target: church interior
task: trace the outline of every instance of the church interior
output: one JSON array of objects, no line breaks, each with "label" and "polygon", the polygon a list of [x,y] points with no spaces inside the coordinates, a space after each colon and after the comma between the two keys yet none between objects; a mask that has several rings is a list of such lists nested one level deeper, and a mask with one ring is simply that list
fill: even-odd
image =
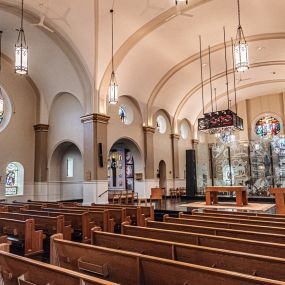
[{"label": "church interior", "polygon": [[0,285],[91,285],[95,284],[160,285],[255,285],[285,284],[285,52],[285,22],[284,17],[285,1],[278,0],[26,0],[0,0]]}]

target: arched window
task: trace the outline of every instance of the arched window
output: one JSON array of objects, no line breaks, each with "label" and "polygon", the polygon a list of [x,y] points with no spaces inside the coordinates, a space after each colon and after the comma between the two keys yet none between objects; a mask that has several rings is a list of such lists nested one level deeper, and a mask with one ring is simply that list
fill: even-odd
[{"label": "arched window", "polygon": [[164,134],[166,132],[167,128],[167,124],[165,119],[162,115],[158,115],[156,121],[156,127],[157,129],[160,134]]},{"label": "arched window", "polygon": [[255,131],[258,136],[264,138],[271,138],[277,135],[280,131],[280,124],[279,120],[274,117],[269,115],[270,116],[264,116],[258,119],[258,120],[255,125]]},{"label": "arched window", "polygon": [[10,162],[6,168],[6,175],[5,192],[5,196],[21,195],[23,194],[24,178],[24,169],[22,165],[20,163],[16,162]]}]

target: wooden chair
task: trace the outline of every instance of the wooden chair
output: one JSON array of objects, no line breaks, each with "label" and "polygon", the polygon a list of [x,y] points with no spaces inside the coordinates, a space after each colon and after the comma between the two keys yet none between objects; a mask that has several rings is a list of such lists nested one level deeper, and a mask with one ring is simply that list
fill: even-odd
[{"label": "wooden chair", "polygon": [[157,201],[159,201],[160,205],[161,205],[163,197],[163,190],[160,188],[151,188],[150,203],[151,206],[152,204],[152,202]]}]

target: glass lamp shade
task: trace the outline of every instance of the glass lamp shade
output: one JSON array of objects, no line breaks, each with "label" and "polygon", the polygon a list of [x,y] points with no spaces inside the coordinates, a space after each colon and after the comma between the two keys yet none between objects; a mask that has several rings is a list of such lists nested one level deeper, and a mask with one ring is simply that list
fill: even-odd
[{"label": "glass lamp shade", "polygon": [[236,69],[238,72],[242,72],[247,70],[249,67],[248,47],[247,43],[237,42],[239,43],[235,44],[234,51],[235,63]]},{"label": "glass lamp shade", "polygon": [[118,102],[118,85],[116,81],[115,74],[116,73],[112,72],[111,78],[108,90],[108,100],[109,104],[117,104]]},{"label": "glass lamp shade", "polygon": [[16,44],[15,49],[15,72],[19,74],[24,75],[28,73],[28,48],[22,45],[18,44]]}]

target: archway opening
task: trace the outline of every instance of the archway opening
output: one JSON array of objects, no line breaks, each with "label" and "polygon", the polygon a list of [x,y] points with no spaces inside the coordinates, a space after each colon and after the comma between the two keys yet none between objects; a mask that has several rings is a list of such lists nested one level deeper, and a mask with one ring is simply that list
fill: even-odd
[{"label": "archway opening", "polygon": [[164,160],[161,160],[159,163],[159,187],[161,188],[165,188],[165,190],[167,185],[166,170],[166,164]]},{"label": "archway opening", "polygon": [[51,158],[49,172],[50,181],[50,185],[48,195],[48,200],[81,200],[83,197],[83,164],[82,155],[78,147],[74,143],[70,142],[64,142],[57,146],[57,147],[54,151]]},{"label": "archway opening", "polygon": [[140,182],[143,178],[144,164],[140,149],[131,139],[126,138],[122,138],[115,142],[112,146],[109,152],[108,159],[108,182],[109,198],[116,193],[120,193],[125,191],[132,192],[140,192]]}]

